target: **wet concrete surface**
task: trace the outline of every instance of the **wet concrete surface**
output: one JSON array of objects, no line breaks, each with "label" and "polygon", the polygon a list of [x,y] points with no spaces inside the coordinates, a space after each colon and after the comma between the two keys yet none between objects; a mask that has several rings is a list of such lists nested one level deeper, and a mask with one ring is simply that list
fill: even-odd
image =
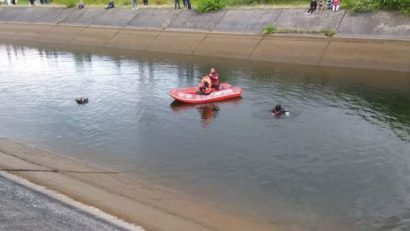
[{"label": "wet concrete surface", "polygon": [[93,216],[78,209],[62,203],[47,196],[0,176],[0,230],[9,231],[58,231],[62,230],[103,231],[121,231],[125,230]]}]

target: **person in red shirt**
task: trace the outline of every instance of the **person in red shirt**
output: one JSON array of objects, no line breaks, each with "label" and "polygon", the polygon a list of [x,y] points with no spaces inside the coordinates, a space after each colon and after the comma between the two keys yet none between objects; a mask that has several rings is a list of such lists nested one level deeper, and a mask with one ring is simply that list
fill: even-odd
[{"label": "person in red shirt", "polygon": [[333,0],[333,4],[332,11],[339,11],[340,4],[340,0]]},{"label": "person in red shirt", "polygon": [[211,68],[211,72],[210,72],[209,76],[211,80],[212,89],[213,87],[216,90],[218,90],[220,85],[219,79],[219,75],[216,71],[215,68]]}]

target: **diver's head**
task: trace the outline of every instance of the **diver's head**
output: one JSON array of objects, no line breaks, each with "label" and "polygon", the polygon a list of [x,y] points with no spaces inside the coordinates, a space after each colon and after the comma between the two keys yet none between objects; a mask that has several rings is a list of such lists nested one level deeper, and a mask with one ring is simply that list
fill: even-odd
[{"label": "diver's head", "polygon": [[281,111],[282,109],[281,105],[279,104],[275,106],[275,111]]}]

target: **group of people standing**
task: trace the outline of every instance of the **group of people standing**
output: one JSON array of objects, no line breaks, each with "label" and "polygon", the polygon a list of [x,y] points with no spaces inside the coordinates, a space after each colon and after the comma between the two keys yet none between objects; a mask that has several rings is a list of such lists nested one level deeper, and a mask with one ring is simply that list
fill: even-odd
[{"label": "group of people standing", "polygon": [[[191,1],[189,0],[182,0],[184,9],[185,8],[188,8],[190,11],[191,9]],[[115,5],[114,0],[109,0],[109,2],[105,8],[106,9],[108,10],[109,9],[115,8]],[[131,0],[132,8],[134,10],[138,9],[137,8],[137,0]],[[180,0],[175,0],[175,9],[181,9],[180,4]],[[83,9],[85,6],[84,2],[81,0],[80,0],[78,6],[79,9]],[[144,6],[148,6],[148,0],[143,0],[143,2]],[[47,0],[40,0],[43,1],[49,1]],[[31,0],[29,1],[33,1],[35,0]]]},{"label": "group of people standing", "polygon": [[[132,9],[135,10],[137,9],[137,0],[132,0]],[[143,3],[146,8],[148,5],[148,0],[143,0]]]},{"label": "group of people standing", "polygon": [[[18,0],[8,0],[4,1],[6,5],[16,5],[18,4]],[[40,4],[43,5],[47,5],[49,2],[49,0],[39,0]],[[34,5],[36,1],[37,0],[29,0],[30,4],[30,5],[34,6]],[[1,4],[1,0],[0,2]]]},{"label": "group of people standing", "polygon": [[[191,1],[189,0],[182,0],[183,6],[183,7],[188,9],[191,10]],[[110,0],[105,8],[106,10],[110,9],[115,8],[115,5],[114,0]],[[10,5],[15,5],[17,4],[17,0],[5,0],[5,4]],[[79,0],[78,5],[77,4],[78,9],[82,9],[85,8],[85,5],[83,0]],[[132,8],[134,10],[138,9],[137,8],[137,0],[131,0]],[[180,0],[175,0],[175,9],[181,9],[180,2]],[[49,0],[39,0],[40,4],[43,5],[47,5],[49,2]],[[148,1],[150,0],[143,0],[143,2],[144,6],[148,6],[149,2]],[[37,0],[29,0],[30,3],[33,7]]]},{"label": "group of people standing", "polygon": [[[324,11],[325,7],[325,0],[311,0],[310,7],[307,13],[305,14],[313,14],[317,9],[320,13]],[[334,12],[339,11],[340,5],[340,0],[327,0],[326,7],[327,5],[327,9],[334,11]]]},{"label": "group of people standing", "polygon": [[[16,5],[17,4],[17,0],[5,0],[4,3],[4,4],[9,5]],[[2,2],[3,3],[1,0],[0,2],[0,6]]]}]

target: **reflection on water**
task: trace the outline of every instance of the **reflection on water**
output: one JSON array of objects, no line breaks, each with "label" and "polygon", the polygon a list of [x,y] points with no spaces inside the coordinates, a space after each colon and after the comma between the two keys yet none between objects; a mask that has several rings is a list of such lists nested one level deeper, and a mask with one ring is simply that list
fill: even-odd
[{"label": "reflection on water", "polygon": [[234,104],[241,100],[239,99],[230,99],[232,100],[228,100],[215,103],[210,103],[194,105],[190,104],[183,103],[175,100],[170,105],[173,110],[173,111],[182,113],[183,112],[191,110],[197,110],[199,114],[198,116],[204,128],[207,128],[210,124],[212,120],[218,116],[220,110],[220,106],[218,105],[229,104]]},{"label": "reflection on water", "polygon": [[[402,73],[380,72],[281,65],[156,54],[138,54],[133,56],[101,55],[2,45],[0,49],[0,135],[16,139],[56,151],[192,194],[198,197],[266,219],[287,229],[320,230],[406,230],[410,228],[410,167],[410,77]],[[242,99],[203,105],[181,105],[173,102],[167,94],[170,88],[195,86],[210,66],[216,66],[223,81],[242,87],[245,91]],[[291,117],[284,119],[275,119],[269,111],[277,104],[282,104],[291,110]],[[89,97],[90,103],[78,106],[73,99],[79,96]]]},{"label": "reflection on water", "polygon": [[202,122],[204,127],[207,127],[211,120],[216,117],[220,109],[216,104],[208,104],[204,105],[201,105],[197,107],[197,109],[201,116]]}]

